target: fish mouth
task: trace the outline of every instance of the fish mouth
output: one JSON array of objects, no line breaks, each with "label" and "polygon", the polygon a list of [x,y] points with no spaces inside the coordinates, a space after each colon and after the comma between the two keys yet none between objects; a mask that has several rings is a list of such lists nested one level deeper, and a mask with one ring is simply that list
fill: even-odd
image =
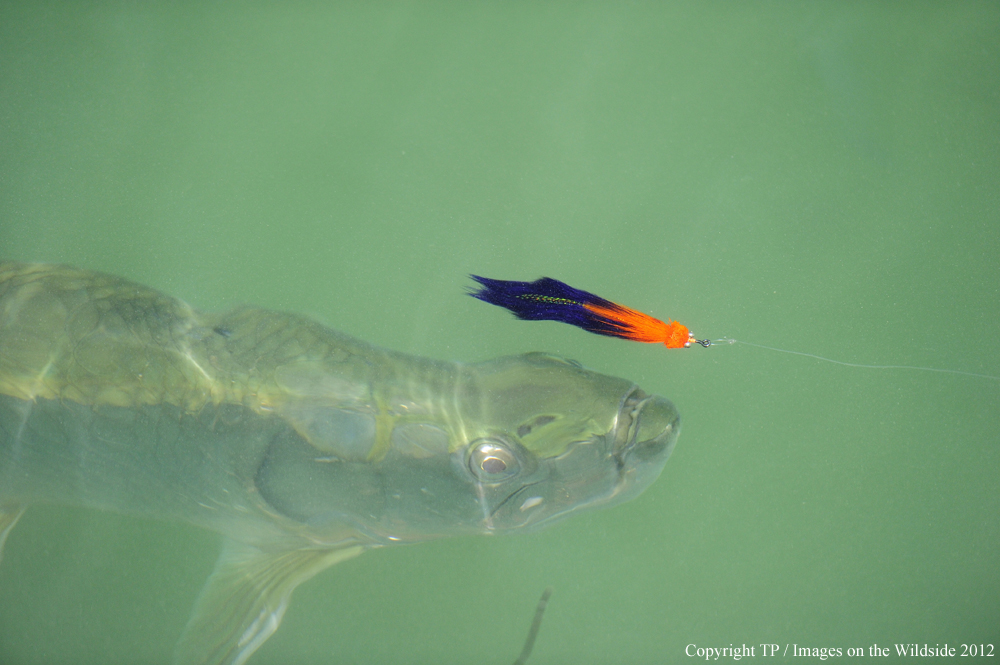
[{"label": "fish mouth", "polygon": [[660,396],[647,394],[637,386],[633,386],[623,399],[613,431],[614,439],[612,453],[621,469],[640,461],[646,462],[660,460],[664,463],[669,456],[676,441],[680,423],[676,409],[670,401]]},{"label": "fish mouth", "polygon": [[614,438],[610,453],[617,466],[618,478],[614,488],[601,503],[620,503],[636,497],[659,477],[676,443],[680,429],[680,417],[673,403],[661,396],[648,394],[634,385],[623,399],[615,426],[608,436]]}]

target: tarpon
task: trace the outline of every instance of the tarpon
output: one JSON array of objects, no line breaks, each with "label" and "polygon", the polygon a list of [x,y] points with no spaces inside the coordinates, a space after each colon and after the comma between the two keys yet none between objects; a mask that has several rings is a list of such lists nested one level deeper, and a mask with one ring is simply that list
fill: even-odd
[{"label": "tarpon", "polygon": [[242,664],[278,628],[294,588],[327,567],[373,548],[455,535],[533,531],[581,510],[617,504],[637,495],[659,476],[679,433],[679,416],[670,401],[644,392],[632,382],[599,374],[554,355],[533,353],[468,364],[428,359],[377,348],[298,315],[245,307],[222,313],[202,313],[176,298],[114,276],[57,265],[0,263],[0,548],[28,504],[64,504],[187,522],[223,534],[223,550],[180,639],[173,660],[179,664]]}]

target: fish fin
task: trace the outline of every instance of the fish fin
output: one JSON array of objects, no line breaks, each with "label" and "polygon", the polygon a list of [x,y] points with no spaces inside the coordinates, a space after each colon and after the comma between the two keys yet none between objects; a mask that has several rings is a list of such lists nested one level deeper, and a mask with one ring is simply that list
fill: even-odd
[{"label": "fish fin", "polygon": [[360,554],[365,548],[355,545],[334,549],[307,549],[267,551],[257,547],[227,540],[213,572],[200,593],[193,613],[177,645],[173,661],[175,665],[241,665],[274,633],[281,621],[293,591],[300,584],[330,566]]},{"label": "fish fin", "polygon": [[6,540],[9,534],[25,510],[25,506],[18,504],[8,504],[0,507],[0,561],[2,561],[3,549]]}]

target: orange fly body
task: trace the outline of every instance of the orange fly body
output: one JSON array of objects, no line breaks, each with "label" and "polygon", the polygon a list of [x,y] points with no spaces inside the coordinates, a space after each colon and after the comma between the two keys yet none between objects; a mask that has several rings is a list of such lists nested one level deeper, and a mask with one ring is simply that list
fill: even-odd
[{"label": "orange fly body", "polygon": [[662,343],[668,348],[687,348],[694,342],[698,342],[685,326],[675,321],[666,322],[624,306],[613,303],[609,306],[586,304],[582,305],[588,310],[612,323],[620,332],[620,337],[631,340],[647,343]]}]

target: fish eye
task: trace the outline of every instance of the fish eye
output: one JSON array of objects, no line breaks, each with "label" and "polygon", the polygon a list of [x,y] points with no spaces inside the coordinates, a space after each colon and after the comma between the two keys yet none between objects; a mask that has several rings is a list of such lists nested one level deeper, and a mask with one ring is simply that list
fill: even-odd
[{"label": "fish eye", "polygon": [[482,481],[489,482],[496,482],[507,479],[518,473],[520,466],[518,459],[508,447],[498,440],[492,439],[484,439],[474,444],[471,450],[468,464],[472,474]]}]

